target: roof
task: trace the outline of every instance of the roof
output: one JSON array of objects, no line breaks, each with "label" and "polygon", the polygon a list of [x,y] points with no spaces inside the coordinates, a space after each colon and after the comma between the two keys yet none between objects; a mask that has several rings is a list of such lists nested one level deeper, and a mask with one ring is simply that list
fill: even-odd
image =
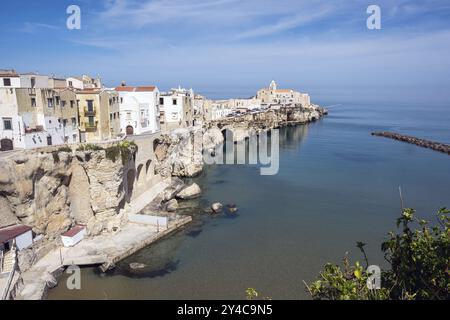
[{"label": "roof", "polygon": [[82,231],[86,228],[84,225],[77,225],[71,229],[62,235],[62,236],[67,237],[73,237]]},{"label": "roof", "polygon": [[104,90],[100,88],[84,88],[86,89],[82,89],[76,90],[77,95],[78,94],[98,94],[102,92]]},{"label": "roof", "polygon": [[7,242],[27,232],[32,230],[33,229],[29,227],[24,225],[14,225],[9,227],[1,228],[0,231],[0,243],[2,244]]},{"label": "roof", "polygon": [[154,86],[140,86],[136,87],[128,86],[120,86],[115,88],[115,90],[119,92],[151,92],[155,91],[156,87]]},{"label": "roof", "polygon": [[0,77],[19,77],[19,75],[13,70],[0,70]]},{"label": "roof", "polygon": [[282,93],[289,93],[293,90],[287,89],[277,89],[279,90],[275,90],[275,92]]}]

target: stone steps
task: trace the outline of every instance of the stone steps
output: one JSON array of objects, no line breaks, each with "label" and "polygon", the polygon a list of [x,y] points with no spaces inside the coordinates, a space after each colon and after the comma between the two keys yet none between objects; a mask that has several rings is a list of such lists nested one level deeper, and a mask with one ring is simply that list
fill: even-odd
[{"label": "stone steps", "polygon": [[11,272],[14,264],[14,259],[13,254],[10,250],[9,252],[5,253],[3,257],[3,260],[2,273],[7,273]]}]

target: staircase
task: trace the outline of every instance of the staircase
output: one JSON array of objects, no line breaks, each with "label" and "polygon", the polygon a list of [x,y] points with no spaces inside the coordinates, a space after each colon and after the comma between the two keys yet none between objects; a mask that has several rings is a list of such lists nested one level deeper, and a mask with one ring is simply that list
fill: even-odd
[{"label": "staircase", "polygon": [[11,272],[14,266],[14,256],[12,251],[7,251],[7,252],[3,254],[3,259],[1,259],[1,263],[0,267],[1,273],[7,273]]}]

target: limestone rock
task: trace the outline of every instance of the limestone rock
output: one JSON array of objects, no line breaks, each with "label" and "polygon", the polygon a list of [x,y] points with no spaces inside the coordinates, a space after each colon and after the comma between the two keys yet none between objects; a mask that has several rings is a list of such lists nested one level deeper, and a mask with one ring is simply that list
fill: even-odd
[{"label": "limestone rock", "polygon": [[72,225],[72,220],[67,216],[69,215],[60,214],[58,215],[54,215],[49,218],[49,221],[45,231],[45,234],[50,238],[54,238],[67,231]]},{"label": "limestone rock", "polygon": [[171,212],[176,212],[178,210],[179,206],[178,201],[175,199],[173,199],[166,203],[166,211]]},{"label": "limestone rock", "polygon": [[211,210],[212,208],[213,213],[220,213],[222,211],[223,207],[224,206],[220,203],[215,203],[211,205]]},{"label": "limestone rock", "polygon": [[177,194],[177,198],[184,200],[187,200],[194,199],[200,196],[202,191],[201,190],[199,186],[195,183],[194,182],[191,186],[187,187],[182,190]]},{"label": "limestone rock", "polygon": [[17,224],[20,222],[18,218],[14,215],[14,213],[11,209],[8,200],[5,198],[0,196],[0,228],[12,225]]},{"label": "limestone rock", "polygon": [[103,222],[99,221],[94,217],[90,219],[87,225],[87,234],[92,237],[99,235],[102,233],[104,226],[103,227]]},{"label": "limestone rock", "polygon": [[78,163],[74,163],[72,167],[72,178],[69,187],[69,194],[71,202],[70,205],[70,213],[72,218],[74,218],[75,222],[79,224],[87,224],[90,219],[94,216],[91,206],[89,187],[89,179],[85,171],[82,166]]},{"label": "limestone rock", "polygon": [[141,263],[138,263],[134,262],[136,263],[131,263],[129,264],[130,268],[134,270],[143,269],[147,266],[146,265]]},{"label": "limestone rock", "polygon": [[28,270],[36,259],[37,258],[35,254],[32,250],[28,249],[23,249],[25,250],[21,250],[18,254],[18,263],[19,269],[22,273]]}]

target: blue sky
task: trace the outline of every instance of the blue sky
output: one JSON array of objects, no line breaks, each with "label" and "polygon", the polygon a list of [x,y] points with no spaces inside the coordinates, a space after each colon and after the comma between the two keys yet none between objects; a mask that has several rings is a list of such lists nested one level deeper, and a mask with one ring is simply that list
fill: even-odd
[{"label": "blue sky", "polygon": [[[180,85],[194,88],[246,86],[259,87],[274,79],[286,86],[294,86],[300,89],[316,86],[390,86],[398,85],[429,86],[448,86],[450,77],[450,2],[430,0],[390,0],[386,1],[340,0],[118,0],[75,1],[55,0],[26,1],[2,1],[0,16],[0,68],[13,68],[21,72],[35,71],[66,76],[86,73],[101,76],[108,85],[113,86],[124,80],[131,84],[156,84],[162,88]],[[80,5],[82,12],[82,29],[70,31],[65,27],[67,18],[66,9],[70,4]],[[378,4],[382,10],[382,30],[371,31],[366,28],[367,8],[371,4]]]}]

